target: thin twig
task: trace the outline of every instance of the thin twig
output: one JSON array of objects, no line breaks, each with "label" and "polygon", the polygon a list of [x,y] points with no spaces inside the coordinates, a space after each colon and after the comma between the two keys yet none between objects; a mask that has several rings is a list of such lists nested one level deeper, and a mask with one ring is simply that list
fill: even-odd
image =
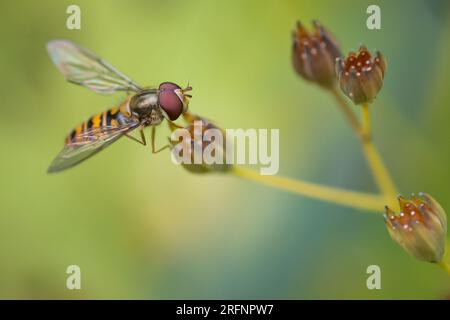
[{"label": "thin twig", "polygon": [[240,167],[235,167],[230,173],[245,179],[254,181],[274,187],[312,198],[330,202],[345,206],[364,210],[378,213],[382,213],[382,209],[384,205],[384,198],[380,196],[361,192],[353,191],[325,186],[318,184],[277,176],[262,175],[258,172]]},{"label": "thin twig", "polygon": [[373,142],[371,137],[369,105],[364,103],[363,108],[363,123],[361,124],[348,104],[335,86],[331,91],[341,109],[344,113],[355,133],[359,138],[365,156],[367,160],[373,176],[376,183],[381,192],[382,192],[385,199],[385,204],[395,208],[397,207],[396,198],[398,191],[378,151]]},{"label": "thin twig", "polygon": [[362,130],[365,139],[371,139],[371,125],[370,118],[369,105],[370,104],[366,103],[362,105],[363,111],[363,117]]},{"label": "thin twig", "polygon": [[333,86],[330,90],[338,105],[345,116],[352,129],[353,129],[355,133],[359,138],[363,139],[363,134],[360,123],[358,119],[355,115],[351,108],[344,99],[336,86]]},{"label": "thin twig", "polygon": [[397,208],[398,205],[396,199],[398,192],[396,187],[375,146],[371,140],[367,139],[368,140],[363,140],[362,147],[366,158],[376,183],[383,194],[386,200],[385,204],[390,206],[392,208]]}]

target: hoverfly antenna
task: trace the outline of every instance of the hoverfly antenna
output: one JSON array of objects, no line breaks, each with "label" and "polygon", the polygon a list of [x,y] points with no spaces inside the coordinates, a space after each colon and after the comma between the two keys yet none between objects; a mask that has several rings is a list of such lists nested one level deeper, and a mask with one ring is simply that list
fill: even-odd
[{"label": "hoverfly antenna", "polygon": [[191,95],[187,95],[184,93],[191,91],[192,89],[191,85],[190,87],[190,82],[188,81],[187,87],[183,89],[182,88],[182,93],[186,96],[190,98],[192,97]]}]

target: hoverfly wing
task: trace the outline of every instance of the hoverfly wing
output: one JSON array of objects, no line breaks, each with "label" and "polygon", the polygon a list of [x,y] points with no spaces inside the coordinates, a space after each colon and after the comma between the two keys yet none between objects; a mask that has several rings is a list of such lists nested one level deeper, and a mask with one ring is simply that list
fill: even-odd
[{"label": "hoverfly wing", "polygon": [[79,46],[68,40],[54,40],[47,43],[47,50],[53,62],[65,77],[67,81],[86,87],[98,93],[109,94],[119,91],[132,91],[137,92],[142,88],[132,80],[117,70],[108,63],[95,55],[95,54],[84,48]]},{"label": "hoverfly wing", "polygon": [[97,128],[93,128],[77,136],[74,141],[67,142],[63,149],[52,162],[48,170],[48,173],[58,172],[67,169],[76,165],[87,159],[105,148],[120,138],[127,133],[139,127],[140,123],[136,121],[132,121],[120,126],[108,126]]}]

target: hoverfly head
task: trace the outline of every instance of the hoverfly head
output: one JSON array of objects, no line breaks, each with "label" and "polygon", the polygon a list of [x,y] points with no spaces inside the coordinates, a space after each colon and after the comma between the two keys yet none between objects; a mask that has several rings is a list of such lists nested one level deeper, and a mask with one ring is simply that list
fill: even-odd
[{"label": "hoverfly head", "polygon": [[172,121],[176,120],[183,112],[187,111],[189,102],[191,95],[185,93],[193,89],[188,85],[185,89],[181,89],[181,87],[174,83],[170,82],[165,82],[160,84],[159,89],[159,105],[163,110],[166,116]]}]

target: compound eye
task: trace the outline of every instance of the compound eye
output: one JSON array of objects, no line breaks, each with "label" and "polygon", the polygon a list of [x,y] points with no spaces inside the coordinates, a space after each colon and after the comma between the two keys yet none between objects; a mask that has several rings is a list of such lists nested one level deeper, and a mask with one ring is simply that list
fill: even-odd
[{"label": "compound eye", "polygon": [[160,90],[171,90],[182,89],[177,84],[170,82],[164,82],[160,84],[159,89]]},{"label": "compound eye", "polygon": [[178,87],[174,89],[160,89],[159,96],[159,102],[160,106],[165,112],[169,118],[169,119],[173,121],[177,119],[181,115],[183,111],[183,103],[180,98],[174,90],[179,89]]}]

